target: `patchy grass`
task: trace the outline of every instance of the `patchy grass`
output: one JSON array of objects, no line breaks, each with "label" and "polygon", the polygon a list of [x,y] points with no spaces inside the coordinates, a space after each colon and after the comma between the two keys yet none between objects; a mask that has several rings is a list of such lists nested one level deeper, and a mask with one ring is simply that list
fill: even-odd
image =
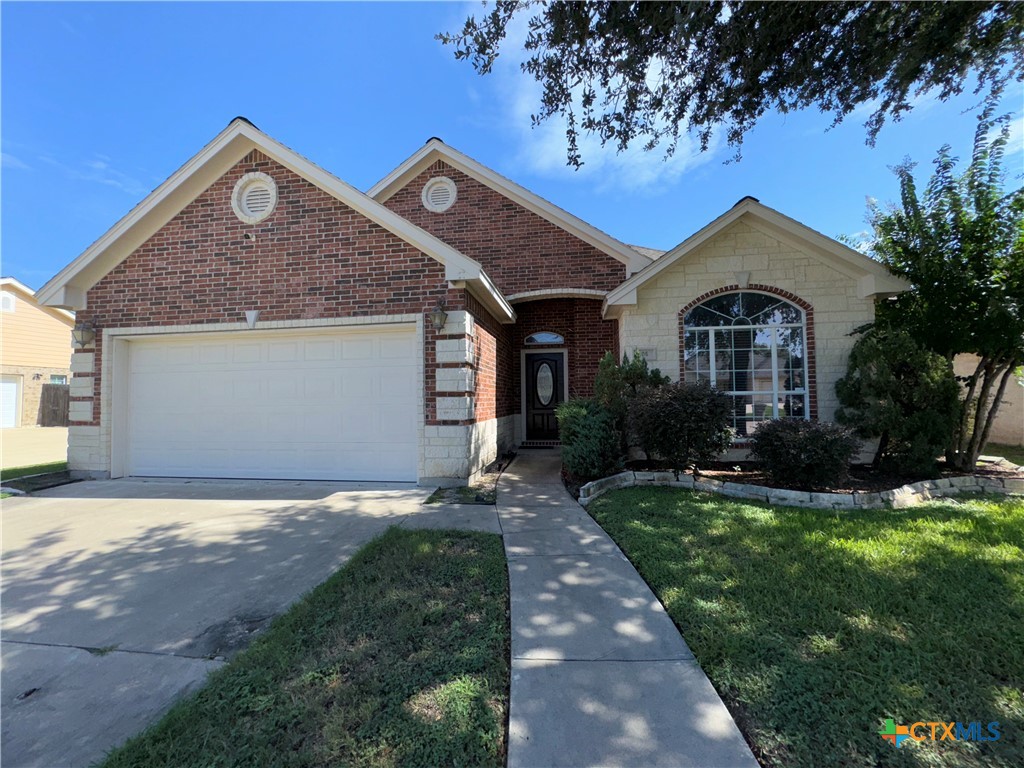
[{"label": "patchy grass", "polygon": [[501,539],[496,535],[450,531],[410,531],[393,528],[360,551],[345,567],[299,602],[248,649],[215,674],[200,692],[175,706],[158,724],[113,752],[103,764],[105,768],[215,766],[501,766],[504,761],[509,668],[506,570]]},{"label": "patchy grass", "polygon": [[[937,502],[906,510],[880,510],[844,513],[772,507],[668,488],[634,488],[610,493],[594,501],[588,509],[617,542],[660,598],[734,716],[764,766],[938,766],[947,767],[1024,766],[1024,500]],[[920,721],[1001,722],[1002,740],[988,743],[957,741],[906,743],[898,750],[877,735],[888,717],[905,726]]]},{"label": "patchy grass", "polygon": [[461,486],[446,488],[438,488],[426,499],[425,504],[465,504],[494,505],[496,501],[496,487],[492,484],[488,486]]},{"label": "patchy grass", "polygon": [[985,449],[982,453],[986,455],[995,455],[1000,456],[1020,466],[1024,466],[1024,446],[1016,446],[991,443],[986,445]]},{"label": "patchy grass", "polygon": [[23,467],[8,468],[0,470],[0,480],[8,480],[31,475],[67,471],[67,461],[60,461],[50,463],[22,466]]}]

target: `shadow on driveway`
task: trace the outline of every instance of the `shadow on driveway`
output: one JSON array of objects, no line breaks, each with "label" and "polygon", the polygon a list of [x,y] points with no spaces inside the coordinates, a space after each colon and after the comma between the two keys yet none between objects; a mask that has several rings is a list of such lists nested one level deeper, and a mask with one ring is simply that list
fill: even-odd
[{"label": "shadow on driveway", "polygon": [[181,695],[202,682],[208,671],[243,647],[278,614],[336,570],[367,541],[417,511],[429,491],[410,485],[276,482],[121,480],[79,483],[3,502],[3,667],[2,765],[85,766],[153,720]]}]

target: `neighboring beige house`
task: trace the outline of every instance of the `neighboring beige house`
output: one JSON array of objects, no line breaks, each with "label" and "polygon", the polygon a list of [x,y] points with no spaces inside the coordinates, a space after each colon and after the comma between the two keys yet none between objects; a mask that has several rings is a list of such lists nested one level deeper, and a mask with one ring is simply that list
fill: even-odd
[{"label": "neighboring beige house", "polygon": [[[989,437],[989,442],[1005,445],[1024,445],[1024,388],[1014,378],[1008,384]],[[954,367],[957,376],[968,376],[972,374],[977,364],[978,358],[973,355],[961,355],[955,361]]]},{"label": "neighboring beige house", "polygon": [[14,278],[0,278],[0,418],[0,428],[37,425],[42,385],[52,383],[69,384],[72,347],[71,331],[75,322],[73,313],[58,308],[42,306],[37,302],[34,291]]}]

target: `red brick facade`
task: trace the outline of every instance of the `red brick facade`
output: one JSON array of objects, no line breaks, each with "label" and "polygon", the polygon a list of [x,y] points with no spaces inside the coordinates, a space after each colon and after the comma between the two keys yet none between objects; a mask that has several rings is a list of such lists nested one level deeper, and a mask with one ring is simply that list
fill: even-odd
[{"label": "red brick facade", "polygon": [[[520,362],[526,336],[544,330],[563,335],[567,351],[570,396],[590,396],[599,360],[606,351],[618,352],[617,323],[601,319],[600,299],[559,298],[517,303],[517,324],[502,324],[465,290],[450,287],[442,264],[257,150],[252,152],[203,192],[87,292],[87,306],[77,317],[96,328],[94,371],[75,376],[93,376],[93,396],[71,399],[92,404],[92,421],[73,421],[74,426],[99,426],[104,329],[244,323],[246,310],[259,309],[259,322],[404,315],[422,315],[425,424],[436,428],[431,451],[450,439],[443,430],[512,416],[520,411]],[[479,262],[503,295],[543,289],[611,290],[625,279],[625,265],[487,187],[439,162],[392,198],[387,206]],[[250,171],[268,174],[277,184],[277,204],[271,215],[255,224],[242,223],[230,202],[238,179]],[[472,360],[437,363],[436,341],[465,339],[457,324],[437,333],[428,316],[439,302],[449,314],[465,309],[472,317]],[[424,181],[441,172],[458,183],[458,202],[443,215],[426,211],[419,197]],[[473,368],[473,392],[437,390],[439,368]],[[449,375],[450,387],[465,389],[464,380]],[[472,398],[468,419],[457,403]],[[439,418],[439,399],[443,398],[445,419]],[[508,440],[510,421],[500,426]]]},{"label": "red brick facade", "polygon": [[[438,160],[384,203],[389,208],[480,263],[502,293],[507,296],[533,290],[556,288],[581,288],[611,291],[626,279],[625,265],[465,174]],[[423,186],[434,176],[444,176],[453,180],[457,188],[456,202],[443,213],[431,212],[424,207],[421,198]]]},{"label": "red brick facade", "polygon": [[516,413],[518,409],[513,390],[512,343],[512,326],[501,325],[471,296],[467,296],[466,305],[475,322],[475,377],[476,385],[475,416],[477,421],[484,421],[495,418],[500,418]]},{"label": "red brick facade", "polygon": [[[98,424],[102,328],[241,322],[247,309],[260,309],[260,321],[429,313],[440,298],[450,312],[464,307],[464,291],[448,288],[443,265],[341,203],[337,199],[255,150],[217,181],[88,292],[88,308],[77,313],[79,321],[92,322],[97,329],[94,422]],[[269,174],[278,186],[278,203],[272,215],[254,225],[244,224],[232,211],[231,196],[237,179],[253,170]],[[434,330],[425,322],[426,422],[434,421]]]},{"label": "red brick facade", "polygon": [[601,318],[602,301],[576,298],[561,298],[520,303],[515,305],[519,320],[512,329],[512,345],[514,352],[512,363],[512,386],[515,410],[519,411],[521,392],[521,350],[526,349],[525,339],[536,332],[547,331],[557,333],[565,339],[564,347],[568,350],[568,385],[570,397],[589,397],[593,395],[593,386],[600,359],[609,350],[618,357],[619,352],[617,322]]}]

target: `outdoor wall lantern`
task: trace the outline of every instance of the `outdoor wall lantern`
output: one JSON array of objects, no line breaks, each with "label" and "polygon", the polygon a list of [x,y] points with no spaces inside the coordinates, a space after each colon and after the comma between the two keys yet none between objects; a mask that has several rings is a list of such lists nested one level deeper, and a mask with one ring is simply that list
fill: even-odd
[{"label": "outdoor wall lantern", "polygon": [[86,322],[80,322],[75,325],[72,331],[73,342],[76,348],[81,349],[91,345],[95,339],[95,330],[91,324]]},{"label": "outdoor wall lantern", "polygon": [[440,332],[444,327],[448,316],[443,307],[442,303],[440,301],[430,315],[431,322],[435,330]]}]

